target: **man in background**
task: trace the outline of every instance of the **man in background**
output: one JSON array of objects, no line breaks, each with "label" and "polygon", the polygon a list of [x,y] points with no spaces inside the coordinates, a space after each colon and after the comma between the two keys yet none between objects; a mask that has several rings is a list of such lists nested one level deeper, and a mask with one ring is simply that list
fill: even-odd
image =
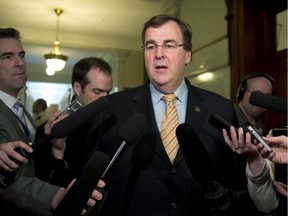
[{"label": "man in background", "polygon": [[238,105],[239,106],[235,105],[235,109],[237,113],[239,125],[242,127],[248,126],[246,125],[249,124],[255,129],[256,129],[258,133],[264,135],[268,133],[268,132],[263,123],[261,119],[262,116],[267,109],[261,107],[250,104],[249,99],[252,91],[258,91],[264,94],[272,94],[274,81],[272,77],[264,73],[256,72],[254,73],[249,73],[242,79],[237,92],[237,97],[239,101]]},{"label": "man in background", "polygon": [[[88,159],[91,151],[95,143],[91,145],[85,145],[87,134],[91,126],[92,125],[88,122],[74,130],[73,133],[69,134],[66,140],[66,144],[57,153],[56,161],[52,158],[53,163],[45,163],[52,159],[46,158],[40,155],[45,155],[45,151],[50,151],[51,146],[48,142],[47,149],[39,155],[39,159],[43,162],[38,162],[39,168],[37,168],[37,176],[42,179],[63,187],[67,186],[71,180],[79,175]],[[72,75],[72,85],[74,94],[73,99],[85,106],[98,99],[103,96],[107,96],[112,89],[112,71],[111,67],[107,62],[100,58],[94,57],[88,57],[80,60],[74,65]],[[51,158],[51,155],[47,156]],[[48,173],[47,170],[51,170]]]},{"label": "man in background", "polygon": [[33,118],[37,126],[38,126],[46,122],[49,118],[49,116],[47,112],[47,103],[44,99],[40,98],[33,103],[32,109],[34,116],[33,114]]},{"label": "man in background", "polygon": [[112,71],[111,67],[107,62],[100,58],[94,57],[90,57],[88,58],[84,58],[76,63],[73,69],[72,76],[72,85],[75,97],[76,101],[77,100],[84,106],[98,99],[103,96],[107,96],[112,89]]}]

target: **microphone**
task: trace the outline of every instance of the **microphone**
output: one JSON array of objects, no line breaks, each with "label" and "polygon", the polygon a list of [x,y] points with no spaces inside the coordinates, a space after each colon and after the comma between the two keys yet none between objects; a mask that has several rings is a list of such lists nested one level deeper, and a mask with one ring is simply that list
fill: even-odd
[{"label": "microphone", "polygon": [[225,188],[217,183],[214,179],[214,173],[213,164],[211,159],[204,145],[193,128],[187,123],[183,123],[178,126],[176,130],[176,135],[185,160],[192,175],[196,180],[204,186],[204,196],[209,203],[212,211],[225,211],[230,207],[231,203],[231,199]]},{"label": "microphone", "polygon": [[142,137],[137,143],[133,151],[131,158],[132,163],[138,168],[142,170],[143,170],[147,169],[149,165],[153,158],[156,145],[156,137],[154,133],[150,132],[145,132]]},{"label": "microphone", "polygon": [[87,105],[80,108],[75,112],[71,114],[57,123],[52,127],[51,132],[52,137],[57,138],[62,138],[66,137],[69,133],[81,125],[90,120],[93,116],[107,108],[109,105],[109,103],[106,97],[100,97],[100,98],[94,101]]},{"label": "microphone", "polygon": [[[48,135],[44,136],[35,142],[31,147],[35,149],[46,141],[52,138],[64,138],[76,128],[90,120],[93,116],[107,108],[109,104],[108,100],[104,97],[100,97],[100,98],[83,107],[77,107],[77,111],[75,108],[67,108],[59,115],[63,115],[65,113],[70,113],[68,116],[57,123],[51,128],[51,133]],[[75,112],[71,112],[71,110],[73,111]]]},{"label": "microphone", "polygon": [[249,103],[253,105],[261,107],[277,112],[287,113],[287,101],[286,99],[275,96],[270,95],[261,93],[262,92],[255,91],[253,92],[252,92],[249,99]]},{"label": "microphone", "polygon": [[156,137],[154,133],[150,132],[145,132],[142,138],[138,141],[133,150],[131,157],[131,161],[133,165],[128,181],[124,199],[123,198],[123,203],[120,215],[124,216],[128,214],[130,207],[131,202],[134,192],[137,181],[142,170],[146,170],[150,164],[153,158],[156,145]]},{"label": "microphone", "polygon": [[[119,137],[122,141],[121,145],[120,146],[109,163],[104,171],[101,176],[100,179],[104,179],[123,150],[127,144],[131,145],[138,142],[140,140],[144,133],[144,131],[147,127],[147,121],[145,117],[141,114],[137,113],[129,117],[123,125],[119,133]],[[108,192],[105,190],[100,189],[103,195],[103,199],[99,202],[94,207],[87,210],[87,216],[93,215],[94,216],[98,215],[107,197]]]},{"label": "microphone", "polygon": [[203,184],[207,184],[213,180],[214,176],[213,164],[207,151],[205,147],[193,128],[187,123],[183,123],[178,126],[176,130],[176,135],[183,155],[190,171],[193,177],[199,182]]},{"label": "microphone", "polygon": [[[227,121],[217,114],[214,114],[210,116],[208,120],[209,122],[210,123],[216,128],[221,131],[222,134],[222,129],[225,129],[226,130],[229,137],[231,140],[230,127],[233,126],[232,124]],[[237,129],[234,125],[235,129],[236,134],[237,133]]]},{"label": "microphone", "polygon": [[141,114],[137,113],[129,117],[123,125],[119,133],[119,138],[123,141],[111,160],[111,161],[102,175],[101,178],[104,179],[106,175],[126,145],[127,144],[133,144],[137,142],[143,135],[145,128],[147,128],[147,121],[145,117]]},{"label": "microphone", "polygon": [[84,208],[86,208],[86,203],[96,186],[104,170],[107,166],[110,160],[108,156],[102,152],[96,151],[91,157],[86,166],[83,170],[80,176],[76,180],[70,189],[66,194],[63,199],[59,204],[57,208],[53,211],[51,215],[56,216],[61,216],[65,215],[74,216],[79,216]]},{"label": "microphone", "polygon": [[[102,97],[97,100],[85,106],[80,108],[76,107],[67,108],[64,112],[68,112],[72,113],[71,114],[59,122],[54,125],[51,130],[51,134],[44,136],[32,145],[30,145],[33,149],[35,154],[39,146],[52,137],[57,138],[63,138],[67,136],[71,132],[78,127],[91,119],[95,115],[103,110],[108,107],[109,103],[105,97]],[[8,172],[0,171],[0,188],[5,188],[12,184],[15,180],[15,172],[10,173]],[[20,155],[29,159],[33,153],[27,153],[24,149],[20,148],[16,148],[15,151],[17,151]],[[16,163],[18,161],[14,160]],[[74,111],[73,113],[70,112]]]}]

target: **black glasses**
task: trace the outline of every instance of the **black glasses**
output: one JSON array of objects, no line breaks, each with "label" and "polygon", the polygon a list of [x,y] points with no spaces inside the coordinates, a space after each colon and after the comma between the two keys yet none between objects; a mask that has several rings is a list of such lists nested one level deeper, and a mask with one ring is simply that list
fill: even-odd
[{"label": "black glasses", "polygon": [[151,53],[155,52],[158,47],[161,46],[164,51],[170,53],[172,53],[176,51],[178,47],[180,47],[186,44],[182,43],[184,44],[178,44],[174,41],[170,41],[168,42],[164,42],[164,44],[160,45],[158,45],[154,43],[148,43],[142,46],[142,49],[146,52]]}]

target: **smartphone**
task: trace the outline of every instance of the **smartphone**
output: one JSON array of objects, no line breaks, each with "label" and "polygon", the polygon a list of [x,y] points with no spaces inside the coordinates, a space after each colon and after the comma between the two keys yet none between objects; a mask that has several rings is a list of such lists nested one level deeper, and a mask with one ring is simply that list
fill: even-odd
[{"label": "smartphone", "polygon": [[74,99],[62,113],[61,111],[61,113],[58,117],[58,118],[63,115],[68,114],[70,115],[71,114],[75,112],[81,107],[82,107],[82,105],[79,101],[75,99],[75,101]]},{"label": "smartphone", "polygon": [[251,125],[248,125],[247,127],[248,131],[252,134],[254,138],[258,140],[267,150],[269,153],[273,151],[273,149],[267,144],[269,143],[266,143],[263,139]]}]

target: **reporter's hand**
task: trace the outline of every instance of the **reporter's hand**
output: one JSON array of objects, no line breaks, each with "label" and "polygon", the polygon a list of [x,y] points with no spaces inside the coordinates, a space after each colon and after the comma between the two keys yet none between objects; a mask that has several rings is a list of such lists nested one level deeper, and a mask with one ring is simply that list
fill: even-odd
[{"label": "reporter's hand", "polygon": [[[66,147],[66,138],[56,139],[55,138],[51,140],[52,147],[51,149],[51,153],[56,159],[61,160],[64,158],[64,155]],[[49,119],[44,126],[44,132],[46,135],[50,135],[51,134],[51,130],[54,125],[63,119],[68,116],[68,114],[60,115],[61,113],[60,111],[56,111]]]},{"label": "reporter's hand", "polygon": [[261,143],[257,145],[257,147],[263,157],[265,157],[270,160],[276,163],[285,164],[287,164],[288,162],[288,149],[287,151],[288,145],[288,140],[287,136],[281,135],[283,136],[271,137],[263,137],[264,140],[272,147],[273,151],[269,154],[267,152],[266,148],[263,148],[263,146]]},{"label": "reporter's hand", "polygon": [[237,153],[238,154],[242,154],[246,156],[248,160],[256,158],[259,156],[259,153],[256,146],[252,143],[250,133],[248,133],[244,134],[244,132],[243,128],[240,127],[236,133],[235,129],[232,125],[230,128],[231,139],[230,139],[226,130],[224,128],[222,131],[225,142],[230,148],[232,151]]},{"label": "reporter's hand", "polygon": [[254,143],[252,143],[251,139],[251,135],[248,131],[245,135],[242,127],[239,128],[237,134],[235,130],[235,129],[232,125],[230,128],[231,140],[229,137],[226,130],[224,129],[222,130],[224,139],[226,143],[234,153],[245,155],[247,158],[248,164],[251,171],[254,175],[258,175],[261,171],[263,167],[264,161],[263,157],[262,157]]},{"label": "reporter's hand", "polygon": [[21,141],[16,141],[12,142],[9,142],[0,144],[0,167],[6,171],[11,172],[19,168],[21,166],[20,165],[16,163],[13,159],[18,161],[23,164],[27,163],[28,161],[28,159],[22,156],[16,151],[15,150],[17,147],[21,148],[30,153],[34,152],[33,151],[33,150],[30,146],[25,143]]},{"label": "reporter's hand", "polygon": [[59,110],[55,112],[49,119],[45,124],[44,127],[44,132],[46,135],[50,135],[51,134],[51,130],[54,125],[55,124],[57,123],[68,116],[68,114],[60,115],[61,113]]},{"label": "reporter's hand", "polygon": [[51,153],[55,158],[59,160],[63,160],[66,147],[66,141],[67,137],[59,139],[53,138],[51,141],[52,144]]},{"label": "reporter's hand", "polygon": [[[57,192],[52,201],[51,206],[52,209],[56,209],[57,207],[60,203],[64,197],[65,195],[70,189],[73,185],[76,180],[77,179],[73,179],[66,189],[62,188]],[[96,205],[97,200],[100,201],[103,197],[101,193],[95,189],[92,193],[90,197],[87,201],[87,206],[92,207]],[[101,180],[99,180],[98,184],[97,182],[97,187],[102,188],[106,187],[105,186],[105,182]],[[86,209],[83,209],[81,215],[85,215],[86,213]]]}]

